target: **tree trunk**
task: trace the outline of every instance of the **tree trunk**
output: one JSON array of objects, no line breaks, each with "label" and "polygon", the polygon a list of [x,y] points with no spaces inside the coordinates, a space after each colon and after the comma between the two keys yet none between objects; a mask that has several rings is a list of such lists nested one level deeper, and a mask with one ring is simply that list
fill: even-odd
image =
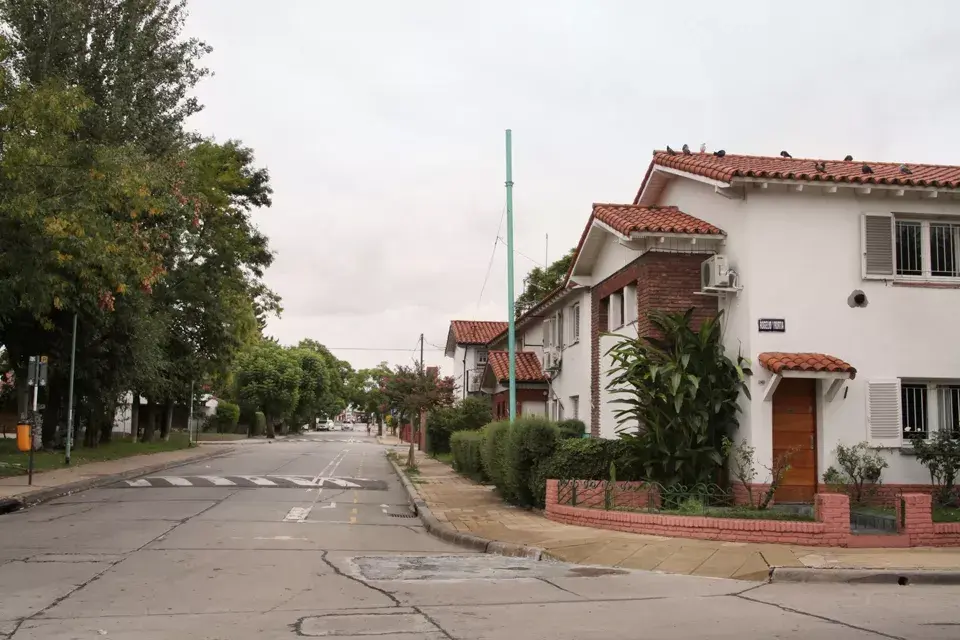
[{"label": "tree trunk", "polygon": [[265,419],[266,437],[271,439],[276,437],[276,435],[273,423],[271,417],[265,414]]},{"label": "tree trunk", "polygon": [[145,414],[146,421],[144,426],[143,439],[144,442],[150,442],[154,440],[155,431],[156,405],[152,399],[148,399],[147,405],[145,409],[146,415]]},{"label": "tree trunk", "polygon": [[381,437],[383,436],[383,427],[384,425],[383,416],[378,414],[377,418],[378,420],[378,436]]},{"label": "tree trunk", "polygon": [[90,448],[96,447],[97,443],[97,437],[99,433],[96,408],[90,407],[86,415],[86,428],[84,434],[84,446]]},{"label": "tree trunk", "polygon": [[100,427],[99,442],[100,443],[106,444],[111,442],[116,412],[116,406],[112,402],[110,405],[103,408]]},{"label": "tree trunk", "polygon": [[164,405],[164,409],[163,420],[160,431],[160,438],[165,441],[169,441],[172,428],[174,409],[174,404],[172,400],[167,400]]},{"label": "tree trunk", "polygon": [[140,405],[140,396],[138,391],[134,390],[131,395],[130,416],[131,436],[134,443],[138,440]]}]

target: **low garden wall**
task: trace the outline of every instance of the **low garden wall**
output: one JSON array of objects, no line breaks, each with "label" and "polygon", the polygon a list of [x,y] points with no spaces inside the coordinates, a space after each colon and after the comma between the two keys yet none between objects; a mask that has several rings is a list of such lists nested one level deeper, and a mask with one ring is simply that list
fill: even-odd
[{"label": "low garden wall", "polygon": [[807,546],[864,547],[960,546],[960,523],[934,523],[932,517],[931,495],[925,494],[903,494],[897,505],[898,533],[889,535],[858,536],[851,532],[850,502],[847,495],[836,493],[820,493],[815,496],[815,521],[798,521],[767,519],[750,519],[657,513],[660,507],[660,495],[644,482],[624,482],[610,483],[577,480],[561,481],[549,479],[546,488],[545,512],[548,519],[568,524],[642,534],[739,542],[799,544]]}]

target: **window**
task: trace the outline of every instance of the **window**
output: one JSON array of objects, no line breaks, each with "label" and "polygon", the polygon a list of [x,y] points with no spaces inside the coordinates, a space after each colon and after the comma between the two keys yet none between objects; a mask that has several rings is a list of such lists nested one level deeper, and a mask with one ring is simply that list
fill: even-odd
[{"label": "window", "polygon": [[865,278],[884,278],[923,279],[960,278],[960,223],[900,214],[872,213],[863,215],[863,274]]},{"label": "window", "polygon": [[542,346],[545,348],[550,346],[551,342],[552,320],[548,318],[544,322],[542,328]]},{"label": "window", "polygon": [[623,289],[610,296],[609,330],[613,330],[618,329],[623,326],[624,320]]},{"label": "window", "polygon": [[478,365],[483,366],[487,364],[488,354],[486,350],[478,350],[477,355],[477,361]]},{"label": "window", "polygon": [[634,322],[637,320],[637,286],[634,284],[624,288],[623,298],[624,312],[624,321],[626,325]]},{"label": "window", "polygon": [[926,439],[929,433],[927,418],[927,394],[928,388],[926,384],[901,384],[901,415],[903,435],[903,440]]},{"label": "window", "polygon": [[960,437],[960,384],[941,384],[930,382],[918,382],[912,381],[908,383],[901,383],[901,416],[904,440],[925,439],[931,437],[931,428],[950,432],[955,437]]},{"label": "window", "polygon": [[562,350],[564,346],[564,321],[562,309],[556,313],[554,317],[555,319],[553,324],[554,328],[554,343],[558,348]]},{"label": "window", "polygon": [[579,396],[571,396],[570,398],[571,414],[572,419],[579,419]]},{"label": "window", "polygon": [[580,337],[580,303],[575,303],[571,308],[571,330],[572,336],[571,343],[575,343],[579,341]]}]

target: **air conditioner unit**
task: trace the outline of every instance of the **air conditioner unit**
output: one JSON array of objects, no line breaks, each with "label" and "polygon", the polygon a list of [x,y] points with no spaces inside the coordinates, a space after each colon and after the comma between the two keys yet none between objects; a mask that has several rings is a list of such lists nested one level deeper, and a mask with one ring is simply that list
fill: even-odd
[{"label": "air conditioner unit", "polygon": [[732,273],[728,268],[726,256],[718,253],[703,261],[701,268],[701,289],[704,291],[720,291],[733,290],[732,283]]}]

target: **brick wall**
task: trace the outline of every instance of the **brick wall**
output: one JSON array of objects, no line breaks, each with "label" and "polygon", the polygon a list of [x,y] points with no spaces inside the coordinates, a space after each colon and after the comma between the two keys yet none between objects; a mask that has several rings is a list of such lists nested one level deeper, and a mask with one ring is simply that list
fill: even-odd
[{"label": "brick wall", "polygon": [[700,265],[707,256],[698,254],[647,252],[591,289],[591,400],[590,431],[592,436],[598,437],[600,433],[600,391],[601,371],[600,334],[606,332],[608,323],[607,306],[604,301],[608,296],[628,285],[637,283],[637,301],[638,335],[643,336],[652,333],[647,314],[653,310],[683,311],[694,307],[694,326],[698,327],[703,320],[717,315],[717,299],[712,297],[696,295],[700,290]]},{"label": "brick wall", "polygon": [[768,520],[754,520],[672,515],[617,510],[613,511],[569,506],[558,504],[558,480],[547,481],[546,515],[548,519],[568,524],[642,534],[739,542],[800,544],[811,546],[846,546],[851,536],[848,496],[840,494],[817,494],[815,505],[817,522],[807,522]]},{"label": "brick wall", "polygon": [[960,545],[960,523],[953,522],[947,523],[934,522],[932,518],[932,496],[927,493],[902,494],[902,500],[895,501],[897,520],[898,524],[902,522],[902,534],[909,538],[909,546],[955,547]]},{"label": "brick wall", "polygon": [[[519,418],[522,414],[522,403],[526,401],[542,402],[546,402],[546,389],[536,389],[525,388],[516,390],[516,403],[517,401],[516,414]],[[509,419],[509,389],[493,394],[493,405],[494,417],[501,416],[499,419]]]}]

